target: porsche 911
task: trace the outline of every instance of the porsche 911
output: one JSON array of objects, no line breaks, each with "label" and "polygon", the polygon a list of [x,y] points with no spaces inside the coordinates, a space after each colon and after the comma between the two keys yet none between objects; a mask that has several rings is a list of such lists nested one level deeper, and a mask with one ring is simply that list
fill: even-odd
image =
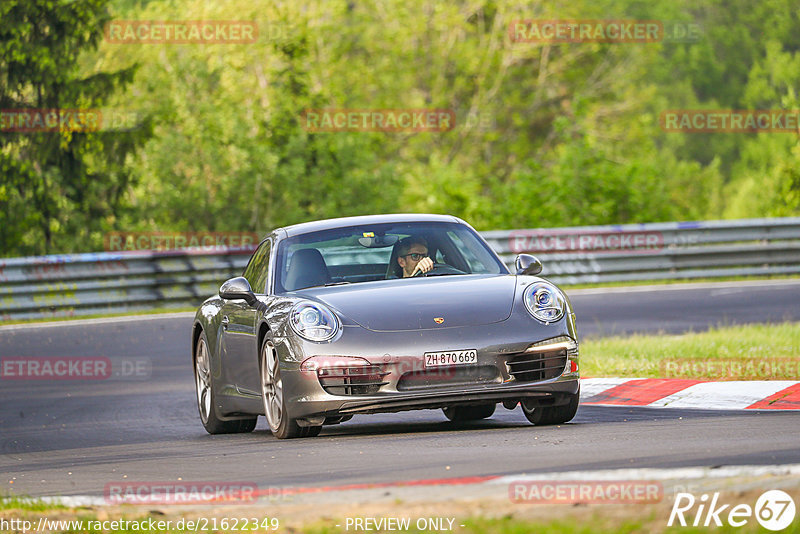
[{"label": "porsche 911", "polygon": [[539,275],[543,266],[534,256],[518,255],[512,273],[482,237],[469,225],[455,216],[404,214],[351,217],[304,223],[273,230],[260,242],[241,276],[225,281],[216,295],[206,300],[196,312],[191,341],[198,409],[202,424],[209,434],[251,432],[262,414],[277,439],[317,436],[323,427],[349,420],[353,415],[441,408],[448,420],[460,422],[490,418],[499,404],[512,411],[519,405],[526,419],[536,425],[559,424],[573,419],[579,403],[579,350],[574,313],[564,292]]}]

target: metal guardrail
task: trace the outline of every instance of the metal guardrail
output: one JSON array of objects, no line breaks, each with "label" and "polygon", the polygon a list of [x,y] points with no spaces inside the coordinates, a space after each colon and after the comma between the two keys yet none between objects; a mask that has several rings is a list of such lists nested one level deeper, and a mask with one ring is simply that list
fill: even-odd
[{"label": "metal guardrail", "polygon": [[[544,265],[543,275],[560,284],[600,283],[651,280],[709,278],[739,276],[784,275],[800,273],[800,217],[784,218],[638,224],[572,227],[568,228],[485,232],[481,233],[508,265],[512,264],[516,253],[527,251],[537,256]],[[641,247],[596,250],[592,248],[592,239],[598,235],[601,241],[613,247],[617,238],[639,236],[645,245]],[[580,246],[562,252],[554,241],[557,236]],[[538,236],[543,236],[537,243],[552,246],[536,249],[525,245],[536,244]],[[588,246],[580,247],[581,238],[587,238]],[[647,247],[648,239],[654,243]]]},{"label": "metal guardrail", "polygon": [[251,250],[231,249],[215,249],[211,253],[201,250],[108,252],[16,258],[0,260],[0,322],[15,319],[41,318],[138,311],[161,307],[165,308],[195,306],[217,291],[221,282],[242,272],[251,254]]},{"label": "metal guardrail", "polygon": [[[544,265],[543,275],[560,284],[597,283],[668,279],[710,278],[728,276],[779,275],[800,274],[800,218],[780,218],[719,221],[661,223],[482,232],[483,236],[511,268],[517,253],[526,252],[536,255]],[[250,250],[214,248],[211,252],[200,249],[167,251],[133,251],[43,256],[0,260],[0,321],[134,311],[145,309],[195,306],[217,291],[221,282],[242,272],[250,256]]]}]

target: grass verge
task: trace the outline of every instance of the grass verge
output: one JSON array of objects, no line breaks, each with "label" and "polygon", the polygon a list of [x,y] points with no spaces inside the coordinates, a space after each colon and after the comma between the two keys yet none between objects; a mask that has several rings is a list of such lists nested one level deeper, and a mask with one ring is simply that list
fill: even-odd
[{"label": "grass verge", "polygon": [[100,313],[83,315],[67,316],[57,316],[32,319],[24,319],[4,321],[0,321],[0,326],[27,324],[46,323],[64,321],[70,321],[92,319],[148,315],[152,315],[170,313],[195,312],[197,307],[163,307],[159,308],[145,309],[114,313]]},{"label": "grass verge", "polygon": [[705,332],[694,332],[677,335],[634,335],[587,339],[581,343],[581,376],[593,377],[689,378],[715,380],[733,379],[744,380],[800,380],[800,323],[785,322],[780,324],[761,324],[719,327]]},{"label": "grass verge", "polygon": [[[207,508],[186,510],[150,510],[140,507],[86,507],[76,508],[15,506],[8,502],[0,503],[0,522],[29,521],[33,529],[44,516],[48,532],[78,534],[182,534],[195,531],[186,529],[188,520],[210,525],[215,517],[217,528],[198,529],[200,533],[273,532],[316,534],[343,534],[347,532],[402,532],[415,533],[448,531],[463,534],[498,534],[689,533],[709,532],[709,527],[666,526],[673,500],[667,497],[663,502],[649,505],[585,504],[540,505],[532,504],[515,505],[502,498],[490,498],[479,502],[468,500],[456,500],[436,503],[435,507],[425,505],[423,510],[388,504],[374,506],[339,503],[308,505],[294,509],[265,507],[232,508],[216,513]],[[370,518],[377,522],[382,518],[406,519],[407,528],[379,527],[373,523],[372,528],[347,527],[346,518]],[[250,529],[232,529],[221,526],[233,524],[236,517],[270,517],[275,519],[274,527]],[[743,527],[730,527],[722,514],[722,528],[713,528],[713,532],[746,534],[763,531],[752,517]],[[721,502],[754,503],[762,490],[723,493]],[[796,519],[784,532],[798,532],[800,521]],[[0,528],[1,533],[22,533],[21,528]],[[440,521],[437,528],[424,528],[431,519]],[[160,523],[172,525],[168,528],[154,526]],[[108,526],[118,520],[123,526]],[[316,513],[322,509],[325,513],[322,518]],[[796,500],[797,490],[790,490]]]},{"label": "grass verge", "polygon": [[[566,284],[557,284],[566,291],[577,289],[590,289],[608,287],[629,287],[648,286],[673,285],[724,282],[756,281],[771,280],[793,280],[800,279],[800,275],[782,275],[742,276],[727,276],[711,278],[665,279],[613,282]],[[544,273],[543,276],[548,277]]]}]

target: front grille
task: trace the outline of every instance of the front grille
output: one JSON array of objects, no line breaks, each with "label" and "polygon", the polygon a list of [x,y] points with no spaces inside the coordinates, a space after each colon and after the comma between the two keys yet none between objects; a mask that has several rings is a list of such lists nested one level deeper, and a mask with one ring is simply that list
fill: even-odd
[{"label": "front grille", "polygon": [[382,378],[389,373],[382,371],[381,366],[373,365],[327,368],[318,369],[318,377],[321,385],[327,393],[335,395],[367,395],[376,393],[382,385],[388,384]]},{"label": "front grille", "polygon": [[515,355],[508,359],[506,363],[508,368],[509,374],[518,381],[541,381],[555,378],[559,376],[564,372],[567,360],[567,351],[564,347],[556,350],[545,352],[527,352]]},{"label": "front grille", "polygon": [[405,391],[443,387],[478,385],[488,383],[498,383],[502,381],[497,366],[486,366],[467,365],[461,366],[442,367],[412,371],[403,374],[399,380],[397,386],[397,391]]}]

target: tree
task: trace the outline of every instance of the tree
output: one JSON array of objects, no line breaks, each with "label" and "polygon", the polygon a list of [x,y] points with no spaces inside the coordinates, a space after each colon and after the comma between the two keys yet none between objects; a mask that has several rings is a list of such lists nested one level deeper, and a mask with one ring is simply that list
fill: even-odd
[{"label": "tree", "polygon": [[136,66],[110,72],[83,74],[78,61],[82,53],[96,48],[108,18],[107,0],[4,0],[0,5],[0,108],[3,120],[0,138],[0,254],[30,254],[77,248],[87,241],[101,242],[102,230],[112,224],[132,177],[125,164],[126,159],[150,134],[149,121],[144,120],[127,131],[115,131],[103,124],[101,108],[115,92],[132,81]]}]

